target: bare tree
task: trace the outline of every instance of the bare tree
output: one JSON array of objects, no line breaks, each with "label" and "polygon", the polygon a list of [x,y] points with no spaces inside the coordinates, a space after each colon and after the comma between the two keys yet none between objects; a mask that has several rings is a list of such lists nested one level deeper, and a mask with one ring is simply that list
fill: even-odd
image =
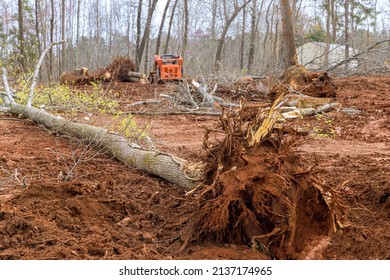
[{"label": "bare tree", "polygon": [[326,0],[326,44],[324,58],[324,63],[326,66],[329,62],[329,58],[330,42],[331,37],[330,32],[330,26],[331,8],[331,0]]},{"label": "bare tree", "polygon": [[[50,44],[54,42],[54,15],[55,17],[54,10],[54,0],[52,0],[50,1],[51,5],[51,9],[50,28]],[[53,52],[52,48],[50,48],[49,53],[49,64],[48,79],[50,85],[51,81],[51,80],[53,76]]]},{"label": "bare tree", "polygon": [[18,0],[18,27],[19,35],[18,33],[19,49],[19,54],[20,52],[19,61],[21,66],[24,72],[25,70],[26,72],[26,57],[25,44],[24,31],[23,6],[23,2],[22,0]]},{"label": "bare tree", "polygon": [[175,11],[178,3],[178,0],[175,0],[171,13],[170,18],[169,25],[167,33],[167,36],[164,48],[164,53],[167,53],[168,51],[169,43],[171,34],[172,26],[174,18]]},{"label": "bare tree", "polygon": [[96,0],[96,24],[95,41],[96,58],[96,62],[98,66],[100,63],[100,30],[99,13],[99,0]]},{"label": "bare tree", "polygon": [[267,46],[267,42],[270,32],[272,29],[271,22],[270,24],[269,18],[270,12],[273,5],[273,0],[269,3],[265,16],[266,26],[266,31],[264,36],[263,45],[263,49],[262,54],[261,63],[265,64],[266,60],[266,53],[265,51]]},{"label": "bare tree", "polygon": [[337,18],[335,4],[335,0],[331,0],[330,7],[331,13],[332,37],[332,42],[336,42],[337,32]]},{"label": "bare tree", "polygon": [[[66,27],[65,25],[66,21],[65,20],[66,16],[65,11],[65,0],[62,0],[61,7],[61,35],[62,41],[65,41],[65,31]],[[62,72],[66,71],[65,70],[65,48],[64,43],[61,47],[61,55],[59,71],[59,76],[61,76]]]},{"label": "bare tree", "polygon": [[244,57],[245,41],[246,23],[246,8],[243,8],[242,26],[241,33],[241,41],[239,53],[240,55],[240,60],[239,64],[240,70],[243,70],[244,64]]},{"label": "bare tree", "polygon": [[231,24],[237,16],[242,9],[249,3],[251,2],[251,0],[247,0],[241,5],[238,4],[238,1],[235,1],[234,6],[234,10],[231,16],[230,17],[227,15],[226,0],[223,2],[225,7],[224,11],[225,15],[225,19],[226,21],[222,31],[221,37],[220,37],[216,51],[216,53],[214,65],[214,71],[218,73],[221,61],[222,54],[222,50],[227,32]]},{"label": "bare tree", "polygon": [[138,4],[137,17],[137,25],[136,42],[136,51],[135,51],[137,67],[139,65],[140,61],[138,61],[138,46],[140,45],[141,39],[141,35],[142,29],[141,31],[142,11],[143,1],[141,0],[139,0]]},{"label": "bare tree", "polygon": [[39,58],[41,54],[41,44],[40,35],[39,18],[39,14],[40,0],[35,0],[35,28],[37,44],[37,53]]},{"label": "bare tree", "polygon": [[76,40],[75,53],[76,67],[78,67],[79,59],[79,54],[78,50],[79,46],[78,45],[79,41],[80,27],[80,10],[81,0],[77,0],[77,15],[76,22],[77,20],[76,27]]},{"label": "bare tree", "polygon": [[345,16],[344,33],[345,53],[345,58],[347,59],[349,56],[349,0],[345,0],[344,4],[345,12]]},{"label": "bare tree", "polygon": [[218,1],[216,0],[212,0],[212,11],[211,32],[211,39],[213,42],[216,41],[216,27],[217,11],[217,7]]},{"label": "bare tree", "polygon": [[160,50],[161,41],[162,33],[164,26],[165,21],[167,12],[170,4],[171,0],[167,0],[162,16],[160,25],[159,30],[156,41],[156,48],[155,53],[156,55],[159,54]]},{"label": "bare tree", "polygon": [[258,31],[258,20],[260,17],[260,13],[261,13],[264,2],[264,0],[262,0],[261,5],[259,12],[259,16],[257,16],[257,4],[258,4],[257,0],[252,0],[252,10],[251,25],[250,40],[249,44],[248,63],[248,69],[249,73],[253,73],[253,65],[255,50],[255,45],[256,35]]},{"label": "bare tree", "polygon": [[184,57],[188,42],[189,21],[188,4],[188,0],[184,0],[184,6],[183,8],[184,12],[183,17],[184,15],[184,25],[183,29],[184,29],[183,39],[183,43],[182,47],[181,56]]},{"label": "bare tree", "polygon": [[292,14],[289,2],[289,0],[280,0],[280,4],[282,16],[283,43],[284,48],[284,52],[283,59],[284,67],[287,68],[293,65],[297,65],[297,57],[295,41],[294,36],[294,31],[292,18]]},{"label": "bare tree", "polygon": [[[149,0],[148,10],[146,22],[142,38],[139,42],[136,47],[136,62],[137,68],[139,68],[145,48],[147,41],[148,39],[149,41],[150,30],[152,19],[158,0]],[[140,19],[141,18],[137,19],[137,27],[139,21],[140,23]],[[140,4],[139,7],[142,6],[142,0],[140,0]],[[140,34],[137,30],[137,39]]]}]

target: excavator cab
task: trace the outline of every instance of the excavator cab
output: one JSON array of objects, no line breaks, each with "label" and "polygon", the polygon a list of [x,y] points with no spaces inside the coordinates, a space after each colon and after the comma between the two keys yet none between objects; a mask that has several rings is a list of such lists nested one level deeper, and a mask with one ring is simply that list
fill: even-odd
[{"label": "excavator cab", "polygon": [[172,54],[165,54],[161,55],[155,55],[155,72],[151,72],[152,80],[157,82],[174,81],[182,81],[183,77],[183,59],[181,56]]}]

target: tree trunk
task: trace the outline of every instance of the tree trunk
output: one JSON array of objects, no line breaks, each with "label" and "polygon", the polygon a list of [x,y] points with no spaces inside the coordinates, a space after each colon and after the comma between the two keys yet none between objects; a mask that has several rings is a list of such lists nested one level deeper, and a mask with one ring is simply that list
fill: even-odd
[{"label": "tree trunk", "polygon": [[146,39],[145,47],[145,51],[144,68],[144,72],[147,73],[149,72],[149,57],[150,53],[149,55],[150,44],[150,40],[149,35]]},{"label": "tree trunk", "polygon": [[188,4],[188,0],[184,0],[184,8],[183,6],[184,12],[184,27],[183,42],[181,54],[182,57],[186,56],[185,55],[186,50],[188,42],[188,38],[189,22]]},{"label": "tree trunk", "polygon": [[283,59],[284,67],[287,68],[294,65],[297,65],[297,58],[295,42],[294,35],[294,31],[292,17],[292,12],[290,7],[289,0],[280,0],[281,11],[282,17],[283,42],[284,48],[284,52]]},{"label": "tree trunk", "polygon": [[[252,0],[252,9],[251,26],[250,41],[249,45],[248,64],[248,70],[249,74],[253,74],[253,65],[255,49],[255,43],[257,31],[258,30],[257,23],[257,0]],[[264,1],[263,0],[261,6],[263,5]],[[260,9],[260,14],[261,12],[262,7]],[[266,49],[263,49],[263,53],[264,51]]]},{"label": "tree trunk", "polygon": [[336,42],[337,34],[337,19],[335,5],[335,0],[331,0],[331,13],[332,21],[332,42],[334,43]]},{"label": "tree trunk", "polygon": [[142,12],[142,8],[143,0],[139,0],[137,14],[137,24],[136,43],[136,47],[135,54],[137,71],[139,71],[140,60],[139,62],[138,60],[138,46],[140,45],[141,39],[141,24]]},{"label": "tree trunk", "polygon": [[211,39],[213,43],[216,41],[216,28],[217,10],[217,0],[213,0],[212,3],[212,13],[211,30]]},{"label": "tree trunk", "polygon": [[244,58],[245,40],[246,22],[246,10],[244,7],[243,12],[242,26],[241,35],[241,41],[239,53],[240,55],[240,70],[243,70],[244,66]]},{"label": "tree trunk", "polygon": [[[39,19],[39,13],[40,5],[39,0],[35,0],[35,26],[37,45],[37,57],[40,57],[41,55],[41,43],[40,36]],[[38,79],[41,80],[42,78],[41,72]]]},{"label": "tree trunk", "polygon": [[18,36],[19,48],[20,56],[19,60],[21,65],[22,71],[27,71],[26,66],[26,58],[24,33],[24,29],[23,10],[23,2],[22,0],[18,0]]},{"label": "tree trunk", "polygon": [[[51,0],[51,9],[50,28],[50,43],[53,43],[54,41],[54,0]],[[53,51],[54,50],[50,49],[49,54],[49,66],[48,81],[50,85],[53,75]]]},{"label": "tree trunk", "polygon": [[[65,41],[65,33],[66,25],[65,27],[66,22],[65,19],[66,15],[65,10],[65,0],[62,0],[61,15],[61,40],[64,41]],[[64,71],[65,73],[65,60],[66,62],[65,55],[65,45],[64,43],[61,47],[61,55],[59,71],[59,77],[61,76]]]},{"label": "tree trunk", "polygon": [[174,16],[175,11],[178,3],[178,0],[175,0],[174,6],[173,6],[170,18],[169,25],[167,33],[167,36],[164,48],[164,53],[166,54],[168,51],[169,44],[171,32]]},{"label": "tree trunk", "polygon": [[78,55],[79,57],[79,53],[78,49],[79,49],[78,43],[79,45],[80,23],[80,8],[81,0],[77,0],[77,17],[76,22],[77,20],[76,29],[76,40],[75,53],[76,51],[75,58],[76,61],[74,66],[79,67],[79,62]]},{"label": "tree trunk", "polygon": [[[136,46],[136,62],[137,70],[139,70],[139,68],[145,48],[147,41],[149,38],[150,31],[153,13],[154,13],[158,0],[150,0],[149,3],[147,19],[145,26],[143,35],[141,41],[140,40],[139,45]],[[142,0],[141,1],[140,0],[142,6]]]},{"label": "tree trunk", "polygon": [[145,149],[133,144],[129,144],[128,139],[118,135],[108,132],[108,130],[90,125],[73,122],[57,116],[52,115],[45,111],[32,107],[23,106],[15,103],[11,105],[11,112],[29,118],[35,122],[57,132],[75,137],[86,142],[92,143],[101,149],[109,153],[119,160],[133,167],[154,175],[158,176],[170,182],[187,189],[193,188],[197,182],[203,178],[186,167],[190,164],[186,160],[164,153],[154,150]]},{"label": "tree trunk", "polygon": [[100,36],[99,19],[99,0],[96,0],[96,32],[95,36],[96,36],[95,40],[96,60],[96,67],[97,69],[100,65]]},{"label": "tree trunk", "polygon": [[329,61],[330,40],[331,39],[330,30],[330,24],[331,10],[330,12],[331,4],[331,0],[326,0],[326,42],[324,58],[324,65],[328,65]]},{"label": "tree trunk", "polygon": [[[344,4],[345,12],[345,19],[344,34],[345,52],[345,58],[346,60],[349,56],[349,0],[345,0],[345,6]],[[347,65],[348,67],[348,64]]]},{"label": "tree trunk", "polygon": [[264,36],[263,45],[263,50],[261,56],[261,64],[265,65],[268,64],[268,57],[266,60],[266,51],[267,43],[270,31],[270,25],[269,18],[270,10],[273,4],[273,2],[272,0],[267,9],[265,17],[266,25],[266,31]]},{"label": "tree trunk", "polygon": [[167,0],[167,2],[164,9],[162,16],[161,21],[157,38],[156,43],[156,49],[155,54],[158,55],[160,54],[160,49],[162,33],[165,21],[166,16],[170,3],[171,0]]},{"label": "tree trunk", "polygon": [[[271,37],[272,39],[272,34],[274,38],[271,41],[271,47],[272,45],[271,52],[271,61],[275,61],[277,64],[281,59],[281,51],[283,48],[281,47],[279,35],[279,22],[280,16],[279,9],[277,6],[276,2],[274,1],[273,7],[273,11],[271,21],[271,29],[272,31],[272,26],[276,26],[274,28],[275,32],[271,32]],[[273,67],[276,66],[275,63]]]}]

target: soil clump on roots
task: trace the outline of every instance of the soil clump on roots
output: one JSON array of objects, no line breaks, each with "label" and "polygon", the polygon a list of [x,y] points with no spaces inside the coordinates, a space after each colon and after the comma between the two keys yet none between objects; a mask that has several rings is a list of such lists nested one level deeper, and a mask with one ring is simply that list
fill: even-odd
[{"label": "soil clump on roots", "polygon": [[313,72],[306,70],[303,66],[299,65],[295,65],[287,68],[280,79],[271,79],[268,83],[271,90],[271,98],[277,97],[281,94],[287,91],[290,92],[303,94],[314,97],[322,97],[331,98],[336,97],[337,93],[337,87],[332,79],[327,72]]},{"label": "soil clump on roots", "polygon": [[[268,117],[264,112],[243,108],[233,113],[225,113],[221,118],[217,128],[206,131],[205,145],[208,150],[205,184],[194,191],[192,203],[197,206],[182,238],[184,239],[183,250],[193,241],[202,241],[237,244],[245,244],[256,250],[278,259],[299,258],[299,254],[315,237],[332,235],[336,227],[336,213],[338,212],[331,189],[327,189],[322,180],[312,167],[303,166],[300,156],[293,153],[291,148],[297,141],[296,137],[284,133],[282,129],[275,129],[274,124],[267,128],[269,132],[256,144],[248,140]],[[212,144],[208,140],[211,133],[224,133],[224,139]]]}]

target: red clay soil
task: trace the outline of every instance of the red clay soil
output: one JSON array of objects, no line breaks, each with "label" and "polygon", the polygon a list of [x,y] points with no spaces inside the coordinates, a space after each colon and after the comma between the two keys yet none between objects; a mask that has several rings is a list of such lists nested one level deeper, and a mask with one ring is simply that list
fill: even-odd
[{"label": "red clay soil", "polygon": [[[242,244],[226,243],[219,244],[202,241],[192,244],[183,251],[179,250],[182,244],[181,235],[194,208],[187,207],[185,191],[160,179],[133,169],[90,147],[86,147],[73,139],[51,133],[27,120],[18,120],[15,116],[1,115],[0,162],[0,259],[266,259],[271,257]],[[310,166],[317,164],[316,169],[326,185],[338,193],[345,214],[339,218],[343,229],[331,237],[319,234],[302,246],[301,252],[295,257],[301,259],[390,259],[390,77],[354,77],[346,79],[335,79],[338,90],[336,100],[344,106],[361,110],[359,114],[348,114],[341,112],[332,112],[321,118],[311,117],[293,121],[292,125],[311,131],[294,150],[303,160],[302,164]],[[202,125],[210,125],[217,117],[179,115],[151,116],[136,115],[138,121],[151,123],[151,134],[158,148],[186,158],[198,158],[202,150],[203,132]],[[156,92],[166,92],[168,87],[150,88],[146,85],[138,85],[117,83],[114,89],[121,93],[121,103],[123,107],[138,100],[153,99]],[[102,116],[92,115],[89,122],[96,125],[102,122]]]}]

